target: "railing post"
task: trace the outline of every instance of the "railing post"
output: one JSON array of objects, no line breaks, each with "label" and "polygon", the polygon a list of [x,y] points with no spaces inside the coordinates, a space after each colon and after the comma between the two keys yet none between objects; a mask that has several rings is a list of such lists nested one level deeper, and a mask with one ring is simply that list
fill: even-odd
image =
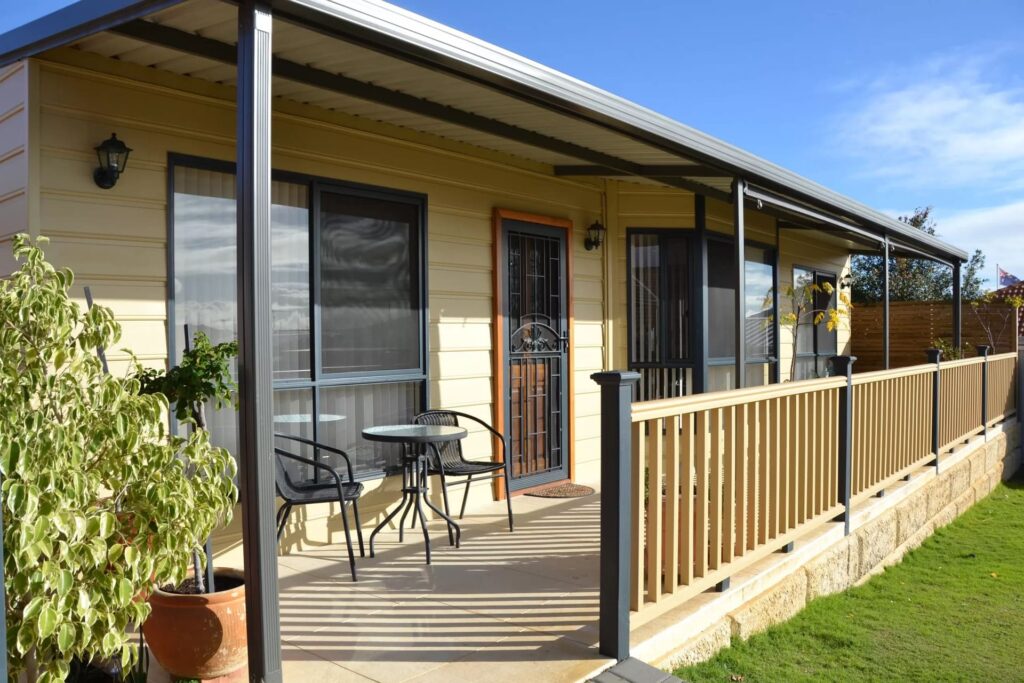
[{"label": "railing post", "polygon": [[641,378],[638,373],[630,371],[610,371],[592,374],[591,378],[601,386],[601,464],[599,618],[599,653],[622,662],[629,657],[629,609],[630,559],[633,540],[630,533],[632,449],[631,438],[631,409],[633,385]]},{"label": "railing post", "polygon": [[838,429],[838,484],[837,499],[844,507],[843,518],[845,535],[849,535],[850,527],[852,484],[852,416],[853,398],[852,369],[856,356],[835,356],[830,359],[835,377],[845,376],[847,381],[845,387],[840,390]]},{"label": "railing post", "polygon": [[936,365],[933,377],[932,398],[932,450],[935,456],[934,466],[937,474],[939,467],[939,458],[940,392],[940,383],[942,350],[933,348],[926,351],[928,362]]},{"label": "railing post", "polygon": [[981,413],[984,439],[987,441],[988,433],[988,398],[987,394],[988,378],[988,358],[991,347],[987,345],[976,345],[977,355],[983,358],[982,370],[981,397]]}]

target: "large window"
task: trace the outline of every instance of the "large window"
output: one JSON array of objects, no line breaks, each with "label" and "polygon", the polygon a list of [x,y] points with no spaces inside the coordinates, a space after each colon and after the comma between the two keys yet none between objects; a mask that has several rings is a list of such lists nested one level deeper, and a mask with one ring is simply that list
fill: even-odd
[{"label": "large window", "polygon": [[[352,456],[360,477],[374,476],[396,467],[400,454],[395,447],[361,440],[361,429],[374,424],[408,422],[425,404],[426,364],[424,262],[424,200],[421,196],[345,185],[290,175],[275,178],[272,184],[272,310],[275,431],[306,436],[342,448]],[[236,338],[235,178],[230,164],[172,159],[172,357],[178,363],[185,344],[184,326],[188,324],[190,334],[204,330],[215,343]],[[234,451],[237,444],[237,414],[232,411],[211,411],[209,421],[214,441]]]},{"label": "large window", "polygon": [[629,366],[641,374],[637,400],[649,400],[681,396],[690,393],[693,362],[691,352],[691,299],[690,232],[679,230],[629,230],[629,297],[630,317]]},{"label": "large window", "polygon": [[[745,247],[744,272],[745,293],[744,310],[744,347],[745,361],[744,386],[756,386],[770,383],[775,379],[777,360],[777,342],[775,332],[775,252],[773,248],[747,243]],[[708,242],[708,391],[728,390],[736,387],[735,351],[736,347],[736,263],[734,242],[721,238],[710,238]]]},{"label": "large window", "polygon": [[794,375],[793,379],[800,380],[828,376],[831,370],[828,360],[837,354],[837,331],[828,329],[826,319],[815,326],[814,321],[817,312],[825,311],[836,306],[836,275],[797,266],[793,272],[794,299],[803,300],[805,291],[810,289],[810,302],[806,304],[809,309],[798,321],[796,332]]}]

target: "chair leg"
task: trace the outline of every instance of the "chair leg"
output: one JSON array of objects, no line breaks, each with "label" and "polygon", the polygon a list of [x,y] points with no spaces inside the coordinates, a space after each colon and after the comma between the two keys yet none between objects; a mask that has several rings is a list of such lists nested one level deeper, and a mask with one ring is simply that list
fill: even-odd
[{"label": "chair leg", "polygon": [[[438,469],[444,509],[445,516],[451,517],[448,495],[448,487],[443,465],[442,466],[440,456],[438,453],[437,461],[439,466]],[[448,532],[450,545],[455,545],[455,539],[451,527],[448,525]]]},{"label": "chair leg", "polygon": [[472,479],[473,475],[471,474],[467,477],[465,486],[464,495],[460,511],[459,519],[461,520],[464,516],[469,492]]},{"label": "chair leg", "polygon": [[279,509],[277,514],[278,520],[277,538],[279,543],[293,507],[291,503],[284,503]]},{"label": "chair leg", "polygon": [[360,557],[365,557],[365,553],[363,536],[360,516],[358,506],[358,499],[353,499],[352,505],[356,527],[356,531],[359,544],[360,553]]},{"label": "chair leg", "polygon": [[356,564],[349,523],[345,507],[345,499],[339,495],[340,513],[342,519],[348,554],[351,574],[353,582],[357,582]]},{"label": "chair leg", "polygon": [[512,506],[509,485],[509,480],[510,478],[507,473],[503,478],[504,479],[505,497],[507,506],[509,529],[510,533],[514,531]]}]

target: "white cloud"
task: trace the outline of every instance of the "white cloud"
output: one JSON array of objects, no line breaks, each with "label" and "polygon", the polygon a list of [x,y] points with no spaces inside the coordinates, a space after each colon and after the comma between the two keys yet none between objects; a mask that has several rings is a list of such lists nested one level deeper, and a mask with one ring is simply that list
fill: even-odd
[{"label": "white cloud", "polygon": [[1024,190],[1024,88],[998,83],[1000,52],[971,57],[956,55],[935,59],[900,73],[886,73],[855,85],[849,81],[840,88],[849,105],[836,124],[840,147],[859,163],[861,175],[886,181],[895,187],[945,189],[977,188],[989,193]]},{"label": "white cloud", "polygon": [[941,238],[970,252],[980,248],[986,257],[986,267],[983,276],[987,278],[989,287],[996,288],[995,276],[996,265],[1024,279],[1024,199],[995,206],[948,213],[936,212],[937,230]]}]

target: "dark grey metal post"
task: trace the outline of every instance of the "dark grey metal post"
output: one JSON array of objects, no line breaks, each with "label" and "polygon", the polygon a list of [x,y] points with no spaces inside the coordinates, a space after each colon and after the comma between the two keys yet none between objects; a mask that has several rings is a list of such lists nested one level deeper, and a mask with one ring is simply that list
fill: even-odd
[{"label": "dark grey metal post", "polygon": [[932,450],[935,456],[934,465],[937,473],[939,468],[939,445],[940,405],[940,392],[941,366],[942,350],[933,348],[926,351],[928,363],[935,363],[935,370],[933,376],[932,399],[932,433],[931,444]]},{"label": "dark grey metal post", "polygon": [[962,347],[962,284],[961,263],[957,260],[953,266],[952,288],[953,304],[952,318],[953,322],[953,344],[956,349],[960,350]]},{"label": "dark grey metal post", "polygon": [[237,242],[239,365],[239,478],[241,498],[248,640],[249,680],[255,683],[281,683],[282,677],[275,527],[275,494],[273,460],[270,296],[271,246],[270,240],[272,15],[268,5],[256,0],[243,0],[239,3],[236,143],[237,165]]},{"label": "dark grey metal post", "polygon": [[609,371],[592,374],[591,378],[601,386],[601,488],[600,511],[599,648],[601,654],[622,661],[629,657],[629,605],[631,538],[630,529],[632,453],[631,442],[631,410],[633,386],[640,378],[639,373],[628,371]]},{"label": "dark grey metal post", "polygon": [[732,184],[732,192],[734,213],[736,277],[735,303],[736,311],[735,348],[735,369],[736,375],[735,388],[743,388],[745,384],[745,225],[744,214],[746,182],[740,178],[735,178]]},{"label": "dark grey metal post", "polygon": [[983,430],[983,434],[987,440],[988,428],[988,408],[987,397],[988,375],[988,358],[991,348],[987,345],[978,345],[976,348],[977,355],[984,359],[981,370],[982,374],[981,393],[981,411]]},{"label": "dark grey metal post", "polygon": [[835,377],[845,376],[847,380],[846,386],[840,391],[838,443],[838,484],[837,499],[844,507],[843,518],[845,535],[849,535],[850,531],[851,500],[852,494],[852,412],[853,400],[852,367],[856,360],[856,356],[835,356],[830,359]]},{"label": "dark grey metal post", "polygon": [[883,264],[883,358],[884,369],[890,369],[890,244],[887,236],[883,246],[884,251]]},{"label": "dark grey metal post", "polygon": [[708,381],[708,323],[709,317],[708,286],[708,250],[706,220],[706,198],[702,195],[695,195],[695,210],[697,261],[697,285],[694,300],[696,312],[696,323],[697,357],[694,375],[695,393],[703,393],[707,391]]}]

